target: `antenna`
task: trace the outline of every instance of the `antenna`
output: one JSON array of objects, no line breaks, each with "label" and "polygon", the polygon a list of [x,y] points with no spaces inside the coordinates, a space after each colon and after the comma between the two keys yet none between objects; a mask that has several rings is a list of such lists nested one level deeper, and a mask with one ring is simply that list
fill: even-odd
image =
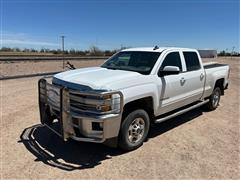
[{"label": "antenna", "polygon": [[152,49],[155,50],[159,49],[159,47],[157,45]]}]

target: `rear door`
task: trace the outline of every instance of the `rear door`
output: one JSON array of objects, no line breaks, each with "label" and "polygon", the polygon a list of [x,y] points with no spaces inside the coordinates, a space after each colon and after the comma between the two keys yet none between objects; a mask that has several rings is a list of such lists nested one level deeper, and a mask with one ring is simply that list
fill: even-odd
[{"label": "rear door", "polygon": [[186,67],[185,73],[184,71],[182,74],[182,78],[184,79],[185,83],[184,87],[185,87],[186,92],[184,96],[186,97],[184,98],[187,105],[188,104],[194,102],[200,99],[202,96],[204,90],[205,74],[204,70],[200,61],[200,57],[198,53],[194,51],[182,51],[182,56],[183,56]]}]

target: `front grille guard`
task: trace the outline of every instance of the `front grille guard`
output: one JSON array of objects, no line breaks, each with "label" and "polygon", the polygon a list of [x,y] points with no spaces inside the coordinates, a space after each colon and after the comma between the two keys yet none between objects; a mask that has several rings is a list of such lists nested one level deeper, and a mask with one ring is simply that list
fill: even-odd
[{"label": "front grille guard", "polygon": [[[66,141],[68,138],[76,136],[72,123],[72,119],[73,115],[76,119],[77,117],[81,118],[82,116],[91,115],[92,117],[97,116],[102,116],[112,114],[121,114],[123,107],[123,96],[120,91],[104,92],[83,92],[66,88],[48,83],[47,80],[42,78],[38,81],[39,105],[40,117],[41,123],[45,125],[56,133],[60,136]],[[119,111],[96,112],[80,110],[70,106],[70,97],[74,95],[72,94],[77,95],[89,96],[102,97],[108,95],[113,95],[117,94],[119,97]],[[58,112],[59,112],[58,118],[60,125],[60,132],[56,132],[55,130],[51,128],[51,124],[54,118],[51,113],[50,108]],[[78,100],[76,96],[74,96],[74,100]]]}]

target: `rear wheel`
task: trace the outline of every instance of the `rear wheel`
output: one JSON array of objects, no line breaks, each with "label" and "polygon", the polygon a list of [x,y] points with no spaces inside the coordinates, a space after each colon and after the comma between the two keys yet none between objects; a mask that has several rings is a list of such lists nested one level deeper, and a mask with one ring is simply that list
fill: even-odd
[{"label": "rear wheel", "polygon": [[119,145],[121,149],[128,151],[136,149],[142,145],[146,138],[148,133],[149,129],[150,122],[149,117],[146,111],[141,109],[139,109],[129,113],[129,114],[124,120],[121,126],[121,128],[119,136]]},{"label": "rear wheel", "polygon": [[213,91],[212,95],[210,96],[209,101],[207,105],[208,109],[211,110],[215,110],[219,104],[221,95],[221,91],[219,87],[216,87]]}]

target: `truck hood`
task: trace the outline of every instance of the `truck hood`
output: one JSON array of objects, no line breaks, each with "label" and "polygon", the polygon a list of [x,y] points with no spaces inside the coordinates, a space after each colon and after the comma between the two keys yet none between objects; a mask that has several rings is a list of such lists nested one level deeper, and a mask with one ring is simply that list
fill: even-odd
[{"label": "truck hood", "polygon": [[53,83],[56,84],[66,87],[74,89],[85,90],[117,90],[122,89],[128,86],[138,85],[139,84],[143,83],[141,78],[141,82],[139,82],[139,77],[145,77],[147,76],[136,72],[120,70],[113,70],[100,67],[92,67],[90,68],[85,68],[74,70],[67,71],[57,74],[53,77]]}]

